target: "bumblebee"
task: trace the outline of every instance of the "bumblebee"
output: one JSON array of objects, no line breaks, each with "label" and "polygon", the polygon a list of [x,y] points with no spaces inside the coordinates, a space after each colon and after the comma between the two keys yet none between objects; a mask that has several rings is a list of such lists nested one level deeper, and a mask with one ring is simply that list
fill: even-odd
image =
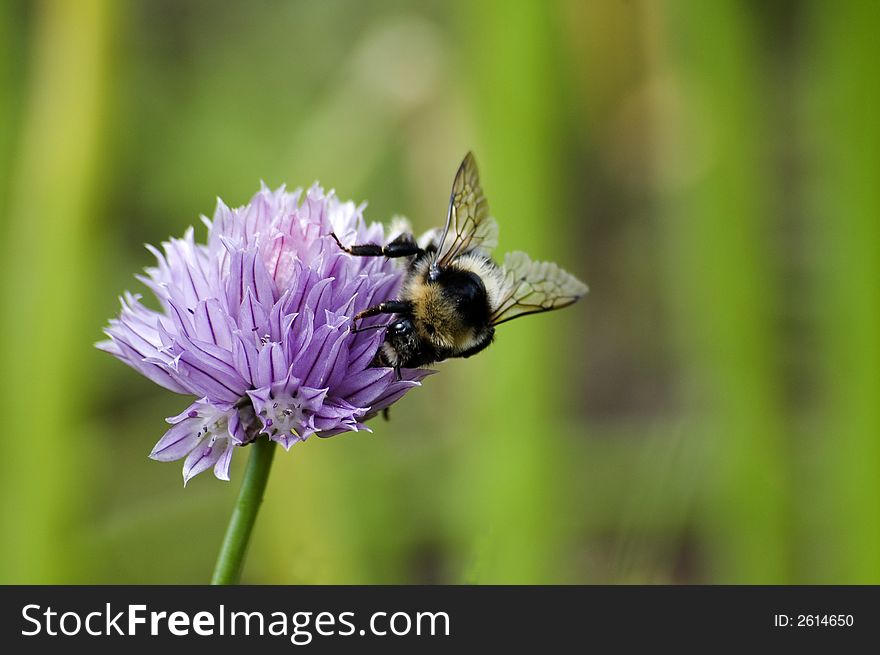
[{"label": "bumblebee", "polygon": [[385,329],[385,338],[372,364],[395,368],[399,378],[401,368],[415,368],[456,357],[469,357],[483,350],[493,341],[496,326],[518,317],[562,308],[572,304],[587,292],[587,286],[552,262],[534,262],[523,252],[507,253],[501,266],[492,261],[491,252],[497,244],[498,228],[489,211],[480,183],[477,165],[472,153],[467,153],[454,178],[444,227],[430,230],[417,240],[406,225],[398,227],[399,234],[384,246],[379,244],[343,245],[336,234],[331,234],[341,249],[354,256],[381,256],[406,259],[406,272],[398,299],[380,303],[361,312],[354,317],[355,322],[379,315],[395,315],[391,323],[367,326],[360,324],[352,330]]}]

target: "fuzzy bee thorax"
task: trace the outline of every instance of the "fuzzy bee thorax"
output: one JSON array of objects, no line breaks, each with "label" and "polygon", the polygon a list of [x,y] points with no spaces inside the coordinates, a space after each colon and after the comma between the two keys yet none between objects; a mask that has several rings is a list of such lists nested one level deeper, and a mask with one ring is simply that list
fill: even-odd
[{"label": "fuzzy bee thorax", "polygon": [[460,318],[456,311],[456,304],[454,299],[449,296],[441,285],[423,280],[416,280],[409,288],[408,298],[412,303],[415,326],[421,337],[427,340],[440,348],[454,348],[464,327]]}]

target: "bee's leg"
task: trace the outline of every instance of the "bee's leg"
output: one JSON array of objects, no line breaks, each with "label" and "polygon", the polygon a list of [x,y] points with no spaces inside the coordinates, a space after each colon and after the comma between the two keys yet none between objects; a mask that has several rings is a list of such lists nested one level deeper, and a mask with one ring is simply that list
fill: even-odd
[{"label": "bee's leg", "polygon": [[395,366],[394,368],[397,382],[402,380],[401,367],[399,366]]},{"label": "bee's leg", "polygon": [[391,408],[387,407],[382,410],[382,414],[383,418],[386,422],[390,420],[390,409]]},{"label": "bee's leg", "polygon": [[343,245],[334,232],[330,234],[342,250],[352,255],[359,256],[384,256],[390,258],[404,257],[416,255],[424,251],[418,246],[412,234],[407,233],[403,233],[383,247],[377,244],[367,244],[347,246]]},{"label": "bee's leg", "polygon": [[356,314],[353,320],[359,320],[381,314],[395,314],[408,312],[411,307],[409,302],[392,300],[380,303]]},{"label": "bee's leg", "polygon": [[[410,303],[393,300],[380,303],[357,314],[352,318],[354,322],[367,318],[381,314],[397,314],[406,312],[410,310]],[[355,327],[350,330],[354,333],[364,330],[372,329],[370,327],[359,329]]]}]

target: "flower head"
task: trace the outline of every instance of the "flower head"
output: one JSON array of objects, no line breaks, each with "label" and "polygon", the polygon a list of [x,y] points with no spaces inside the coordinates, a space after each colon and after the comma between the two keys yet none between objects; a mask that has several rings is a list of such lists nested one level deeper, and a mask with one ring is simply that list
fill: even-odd
[{"label": "flower head", "polygon": [[161,312],[144,307],[138,295],[124,293],[121,314],[104,330],[110,339],[97,345],[169,390],[198,397],[183,413],[167,419],[171,426],[149,455],[160,462],[184,459],[184,482],[211,467],[219,479],[228,480],[232,453],[257,438],[269,438],[288,448],[312,435],[327,436],[366,429],[365,421],[400,398],[431,371],[408,370],[399,381],[392,369],[370,366],[383,337],[381,331],[351,333],[351,319],[356,313],[393,296],[401,280],[402,271],[383,258],[354,258],[339,249],[330,232],[350,241],[383,243],[383,226],[363,223],[362,208],[339,200],[316,185],[307,192],[261,189],[244,208],[230,209],[219,200],[213,220],[203,219],[208,228],[207,244],[196,243],[192,227],[182,237],[163,244],[164,253],[148,246],[158,263],[139,278],[159,299]]}]

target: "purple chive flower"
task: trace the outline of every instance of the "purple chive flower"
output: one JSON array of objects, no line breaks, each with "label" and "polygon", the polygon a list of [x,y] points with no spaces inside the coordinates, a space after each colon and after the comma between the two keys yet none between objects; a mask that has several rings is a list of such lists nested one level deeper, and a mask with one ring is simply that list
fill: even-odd
[{"label": "purple chive flower", "polygon": [[345,242],[384,242],[381,224],[365,225],[361,207],[341,201],[315,184],[308,192],[261,189],[246,206],[232,210],[219,201],[212,221],[202,217],[208,228],[207,244],[196,243],[191,226],[181,238],[163,244],[164,253],[148,246],[159,264],[138,278],[157,295],[162,311],[147,309],[136,294],[124,293],[121,313],[104,332],[111,338],[96,345],[170,391],[198,397],[182,414],[166,419],[172,425],[149,455],[160,462],[184,459],[183,482],[212,466],[216,477],[228,481],[230,461],[234,450],[266,435],[286,448],[315,434],[323,437],[367,428],[364,422],[403,396],[431,371],[407,370],[399,381],[392,369],[370,367],[383,337],[381,329],[351,334],[351,318],[359,311],[393,297],[403,275],[399,267],[383,258],[358,258],[342,252],[329,234],[334,231]]}]

